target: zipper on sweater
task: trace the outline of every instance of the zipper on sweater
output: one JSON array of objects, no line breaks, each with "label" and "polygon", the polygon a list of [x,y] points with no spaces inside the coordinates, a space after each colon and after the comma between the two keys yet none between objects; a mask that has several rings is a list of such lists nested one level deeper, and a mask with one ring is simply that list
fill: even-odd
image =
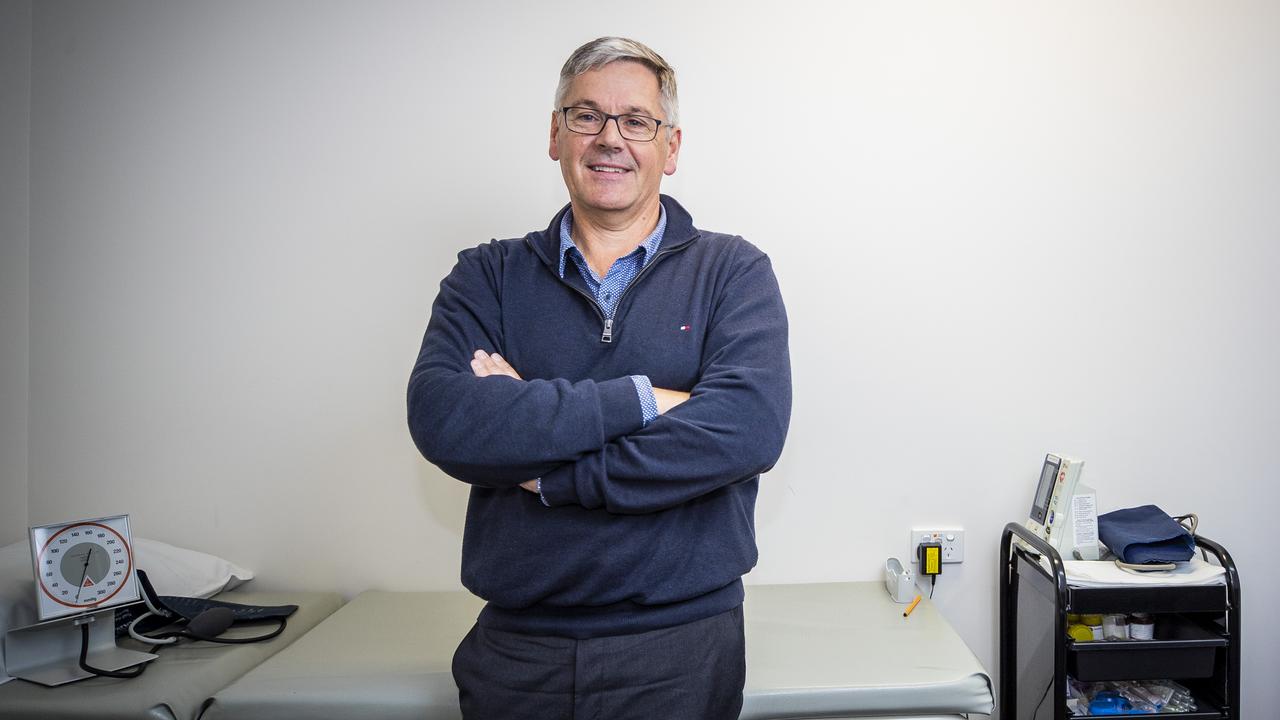
[{"label": "zipper on sweater", "polygon": [[[619,297],[618,302],[615,306],[615,314],[622,307],[622,303],[633,287],[635,287],[644,275],[664,256],[683,249],[688,246],[687,242],[677,247],[659,251],[640,271],[627,286]],[[601,342],[606,343],[612,343],[613,318],[606,320]]]},{"label": "zipper on sweater", "polygon": [[587,300],[589,305],[595,312],[602,322],[603,328],[601,339],[602,343],[612,343],[612,326],[613,322],[612,318],[606,318],[601,308],[594,298],[588,293],[574,286],[561,278],[561,282],[567,287],[583,297]]},{"label": "zipper on sweater", "polygon": [[[601,321],[602,325],[601,343],[612,343],[614,324],[614,318],[606,318],[603,311],[593,296],[568,282],[563,278],[559,278],[563,284],[586,299]],[[615,306],[615,313],[631,290],[639,281],[662,257],[685,249],[692,241],[687,241],[677,246],[659,251],[641,270],[619,297],[618,302]],[[533,248],[533,243],[526,237],[525,242]]]}]

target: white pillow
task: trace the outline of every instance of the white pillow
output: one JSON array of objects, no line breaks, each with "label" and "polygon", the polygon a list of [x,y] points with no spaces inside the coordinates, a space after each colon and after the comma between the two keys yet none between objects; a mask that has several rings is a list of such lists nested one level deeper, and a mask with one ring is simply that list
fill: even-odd
[{"label": "white pillow", "polygon": [[140,538],[133,539],[137,567],[145,572],[153,587],[159,595],[208,598],[221,592],[236,588],[254,577],[253,572],[226,560],[209,554],[177,547],[162,542]]},{"label": "white pillow", "polygon": [[[136,566],[144,571],[158,594],[178,596],[207,598],[245,583],[253,578],[252,572],[226,560],[204,553],[173,546],[162,542],[133,537]],[[29,541],[21,541],[0,549],[0,639],[10,628],[21,627],[36,622],[35,593]],[[0,663],[0,685],[10,679]],[[0,646],[0,659],[4,658]]]}]

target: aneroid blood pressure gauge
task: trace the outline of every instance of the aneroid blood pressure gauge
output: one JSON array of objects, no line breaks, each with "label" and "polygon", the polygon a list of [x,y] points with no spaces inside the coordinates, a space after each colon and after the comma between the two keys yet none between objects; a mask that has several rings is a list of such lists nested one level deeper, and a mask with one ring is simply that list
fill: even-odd
[{"label": "aneroid blood pressure gauge", "polygon": [[139,593],[134,574],[134,559],[127,514],[112,517],[35,527],[30,529],[38,603],[38,616],[40,621],[117,606],[139,600]]}]

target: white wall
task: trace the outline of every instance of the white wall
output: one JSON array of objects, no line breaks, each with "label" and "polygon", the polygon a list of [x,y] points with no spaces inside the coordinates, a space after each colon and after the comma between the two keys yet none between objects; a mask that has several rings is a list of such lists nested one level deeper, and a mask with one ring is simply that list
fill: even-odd
[{"label": "white wall", "polygon": [[31,1],[1,0],[0,5],[0,546],[24,538],[27,525],[28,491],[27,442],[28,435],[29,281],[29,155],[31,92]]},{"label": "white wall", "polygon": [[792,321],[796,407],[785,457],[763,483],[758,513],[761,562],[749,582],[874,579],[886,555],[903,555],[912,525],[962,525],[968,532],[967,563],[943,574],[935,601],[994,674],[999,529],[1024,515],[1045,451],[1083,456],[1104,510],[1149,502],[1202,515],[1204,533],[1233,548],[1245,582],[1245,712],[1276,706],[1276,580],[1262,527],[1278,496],[1269,450],[1280,433],[1280,327],[1276,324],[1280,171],[1280,9],[1275,3],[785,3],[657,3],[631,18],[614,5],[571,3],[55,3],[35,7],[32,140],[30,521],[131,512],[137,534],[217,552],[256,569],[264,588],[456,588],[466,490],[418,458],[404,428],[404,386],[437,285],[460,248],[542,227],[566,197],[544,139],[557,69],[572,47],[599,34],[629,34],[657,47],[680,71],[685,144],[679,173],[666,182],[703,227],[742,233],[773,255]]}]

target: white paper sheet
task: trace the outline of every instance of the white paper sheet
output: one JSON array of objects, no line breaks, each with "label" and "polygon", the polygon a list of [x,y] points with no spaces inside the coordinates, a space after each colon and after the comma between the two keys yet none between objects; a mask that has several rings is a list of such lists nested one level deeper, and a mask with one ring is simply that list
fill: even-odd
[{"label": "white paper sheet", "polygon": [[1118,567],[1112,560],[1098,561],[1064,561],[1064,567],[1069,585],[1080,587],[1166,586],[1225,585],[1225,571],[1222,567],[1208,563],[1197,556],[1190,561],[1178,563],[1174,570],[1143,573],[1130,572]]}]

